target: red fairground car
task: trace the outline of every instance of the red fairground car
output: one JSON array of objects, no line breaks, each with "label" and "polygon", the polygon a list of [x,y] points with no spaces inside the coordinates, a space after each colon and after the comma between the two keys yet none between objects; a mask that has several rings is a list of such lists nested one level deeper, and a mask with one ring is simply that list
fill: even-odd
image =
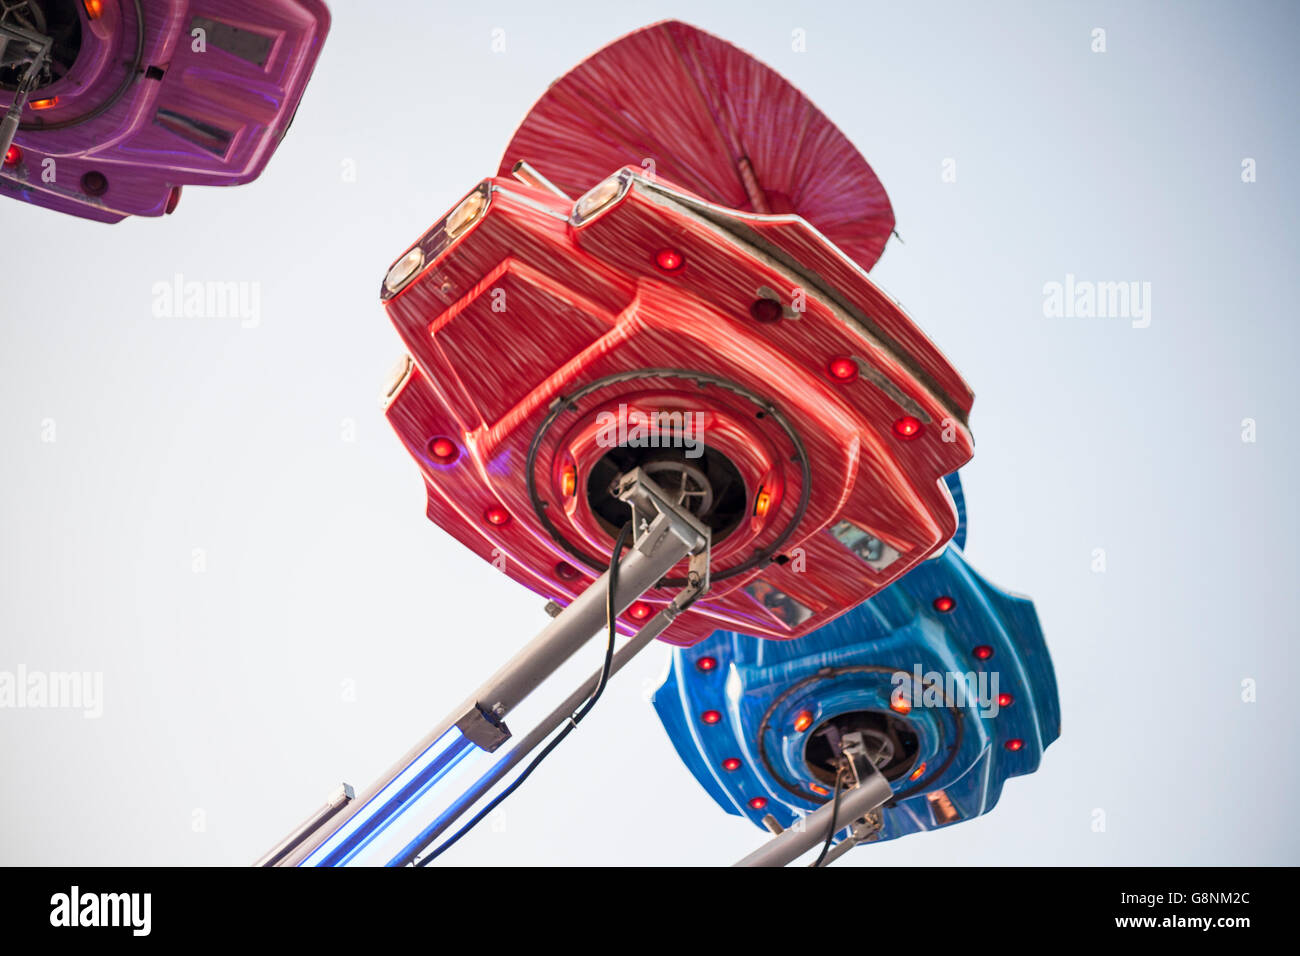
[{"label": "red fairground car", "polygon": [[[663,635],[671,643],[688,646],[723,628],[780,640],[798,637],[826,624],[942,549],[958,525],[943,479],[971,459],[970,390],[932,343],[867,276],[893,227],[888,201],[866,162],[822,114],[774,72],[719,39],[677,22],[649,27],[604,49],[554,85],[529,115],[506,153],[501,174],[480,184],[390,267],[381,297],[409,353],[387,391],[387,416],[424,472],[431,520],[530,589],[565,606],[608,566],[615,536],[629,513],[613,493],[617,478],[638,467],[712,531],[711,589]],[[680,587],[686,562],[623,614],[628,630],[652,616]],[[654,98],[643,95],[644,76],[656,77]]]}]

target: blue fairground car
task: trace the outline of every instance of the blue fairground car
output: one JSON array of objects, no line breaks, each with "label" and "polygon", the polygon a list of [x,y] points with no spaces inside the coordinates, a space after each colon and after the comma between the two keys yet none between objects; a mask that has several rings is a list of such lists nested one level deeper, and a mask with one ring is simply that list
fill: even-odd
[{"label": "blue fairground car", "polygon": [[865,747],[876,768],[890,781],[894,796],[880,811],[844,824],[836,839],[869,842],[948,825],[988,812],[996,805],[1005,779],[1036,771],[1045,748],[1060,735],[1060,713],[1054,672],[1032,602],[994,587],[972,570],[962,555],[966,522],[960,483],[955,474],[948,479],[962,522],[948,548],[857,608],[801,639],[783,643],[720,630],[694,647],[673,650],[669,671],[653,702],[680,756],[700,783],[728,813],[748,816],[756,825],[787,827],[832,799],[845,739]]}]

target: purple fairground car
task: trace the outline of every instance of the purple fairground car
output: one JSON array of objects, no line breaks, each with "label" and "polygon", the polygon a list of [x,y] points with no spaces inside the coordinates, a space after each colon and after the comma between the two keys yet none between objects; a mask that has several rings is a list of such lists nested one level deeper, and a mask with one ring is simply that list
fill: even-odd
[{"label": "purple fairground car", "polygon": [[0,0],[0,196],[111,224],[131,215],[156,216],[174,212],[184,185],[236,185],[258,177],[291,123],[329,27],[331,17],[322,0]]}]

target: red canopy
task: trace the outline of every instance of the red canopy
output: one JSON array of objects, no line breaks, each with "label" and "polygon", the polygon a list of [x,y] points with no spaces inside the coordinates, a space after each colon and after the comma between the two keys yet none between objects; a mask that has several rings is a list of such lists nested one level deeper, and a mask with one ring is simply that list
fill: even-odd
[{"label": "red canopy", "polygon": [[861,154],[821,111],[779,74],[727,42],[679,21],[668,21],[641,29],[598,51],[552,85],[525,118],[505,152],[500,173],[506,175],[517,160],[525,160],[574,198],[625,165],[642,166],[707,200],[745,211],[800,214],[865,269],[873,267],[894,227],[893,212],[884,188]]}]

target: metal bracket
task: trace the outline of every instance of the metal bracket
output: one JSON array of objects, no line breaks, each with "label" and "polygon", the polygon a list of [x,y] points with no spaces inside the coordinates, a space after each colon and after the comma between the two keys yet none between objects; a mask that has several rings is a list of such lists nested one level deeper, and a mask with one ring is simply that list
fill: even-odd
[{"label": "metal bracket", "polygon": [[[449,728],[456,727],[461,739],[491,754],[512,737],[503,719],[598,631],[606,621],[606,596],[609,580],[607,571],[553,618],[549,625],[474,693],[453,715],[439,724],[357,800],[319,822],[310,832],[297,834],[290,850],[269,856],[276,866],[296,866],[357,815],[366,814],[361,825],[377,832],[405,812],[406,805],[392,790],[414,760],[434,750]],[[609,669],[612,675],[649,644],[708,589],[711,530],[670,498],[666,492],[638,468],[619,479],[618,495],[631,506],[634,523],[633,550],[622,558],[614,603],[619,614],[662,580],[683,557],[688,560],[687,584],[614,653]],[[568,719],[593,692],[602,673],[593,674],[506,752],[492,770],[459,794],[455,802],[390,862],[397,866],[412,862],[423,849]],[[392,793],[391,799],[375,799]]]},{"label": "metal bracket", "polygon": [[841,753],[847,769],[853,777],[852,786],[860,786],[870,777],[878,773],[865,737],[861,731],[854,731],[842,735],[840,742]]},{"label": "metal bracket", "polygon": [[[679,561],[683,549],[689,557],[687,584],[660,613],[664,619],[658,622],[660,632],[708,589],[711,531],[692,514],[670,499],[669,495],[639,467],[619,477],[616,489],[618,497],[630,506],[633,524],[633,548],[648,561],[662,563],[675,552]],[[483,688],[455,724],[464,735],[482,749],[493,753],[512,735],[504,722],[505,715],[518,702],[511,681],[502,681],[506,688],[493,681]],[[531,685],[530,690],[559,665],[548,656],[534,661],[521,662],[517,669],[529,674],[541,668],[547,668]],[[617,599],[625,606],[650,587],[642,586],[631,596],[618,595]],[[566,609],[553,615],[553,626],[567,624]],[[603,590],[602,579],[590,585],[584,595]]]},{"label": "metal bracket", "polygon": [[22,45],[30,58],[27,69],[18,83],[11,103],[0,122],[0,158],[6,154],[15,137],[21,122],[21,114],[52,49],[53,41],[51,37],[32,33],[12,25],[0,25],[0,59],[13,46]]},{"label": "metal bracket", "polygon": [[456,723],[456,727],[470,740],[483,749],[492,752],[496,750],[511,737],[510,730],[502,719],[485,708],[480,702],[473,706]]},{"label": "metal bracket", "polygon": [[711,531],[692,514],[670,499],[665,491],[639,467],[619,477],[615,490],[616,496],[628,504],[632,511],[634,540],[640,550],[646,550],[647,543],[653,548],[659,541],[644,542],[644,538],[649,535],[652,520],[661,516],[668,517],[671,531],[685,543],[691,544],[691,554],[696,555],[708,549],[711,537]]},{"label": "metal bracket", "polygon": [[[801,827],[787,829],[734,865],[741,867],[764,867],[785,866],[823,841],[830,827],[835,826],[836,832],[850,826],[850,836],[833,847],[821,864],[826,866],[863,839],[869,839],[879,828],[872,830],[872,817],[884,803],[892,797],[892,786],[869,761],[861,780],[841,793],[837,814],[834,802],[828,802],[805,817]],[[862,836],[858,837],[859,825],[863,827]]]}]

